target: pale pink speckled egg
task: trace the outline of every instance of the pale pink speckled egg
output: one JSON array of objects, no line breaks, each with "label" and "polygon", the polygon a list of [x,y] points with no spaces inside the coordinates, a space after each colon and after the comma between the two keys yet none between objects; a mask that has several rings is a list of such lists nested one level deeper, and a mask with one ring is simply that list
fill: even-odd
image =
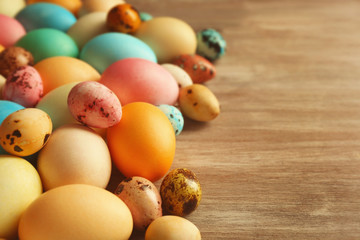
[{"label": "pale pink speckled egg", "polygon": [[27,65],[28,66],[23,66],[18,68],[13,72],[9,75],[3,88],[3,99],[12,101],[17,103],[23,106],[28,108],[33,107],[39,102],[43,95],[43,85],[41,77],[35,68]]},{"label": "pale pink speckled egg", "polygon": [[78,84],[73,87],[68,96],[68,100],[67,100],[69,109],[74,118],[81,123],[91,127],[102,128],[107,128],[112,126],[116,124],[120,121],[122,115],[122,111],[121,104],[119,100],[115,94],[108,88],[102,84],[98,82],[92,81],[86,81]]}]

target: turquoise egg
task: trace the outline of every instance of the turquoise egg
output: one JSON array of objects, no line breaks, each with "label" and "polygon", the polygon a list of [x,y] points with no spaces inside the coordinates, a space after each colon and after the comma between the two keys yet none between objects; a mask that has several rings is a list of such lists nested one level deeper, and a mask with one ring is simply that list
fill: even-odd
[{"label": "turquoise egg", "polygon": [[28,32],[35,29],[44,28],[53,28],[65,32],[76,22],[76,18],[71,12],[64,8],[58,5],[49,3],[37,3],[28,5],[19,12],[15,17],[24,27],[26,30]]},{"label": "turquoise egg", "polygon": [[144,42],[130,35],[121,33],[106,33],[98,36],[92,39],[84,45],[80,53],[80,59],[88,63],[101,73],[109,66],[113,63],[119,60],[127,58],[140,58],[148,60],[153,62],[157,62],[156,56],[152,49]]},{"label": "turquoise egg", "polygon": [[67,56],[76,58],[79,53],[78,47],[72,38],[65,33],[59,30],[48,28],[43,28],[34,30],[28,33],[19,40],[15,45],[21,47],[22,47],[31,52],[34,58],[34,62],[36,63],[46,58],[57,56]]},{"label": "turquoise egg", "polygon": [[204,29],[198,32],[197,33],[197,48],[196,52],[197,54],[206,58],[211,61],[214,61],[220,58],[225,54],[226,50],[226,42],[220,33],[214,29],[208,28],[209,29]]},{"label": "turquoise egg", "polygon": [[142,20],[143,22],[146,21],[150,20],[154,17],[150,14],[145,12],[140,12],[139,16],[140,15],[141,22]]},{"label": "turquoise egg", "polygon": [[174,130],[176,136],[180,134],[183,129],[184,123],[184,119],[182,113],[175,107],[170,105],[162,104],[157,106],[167,117],[171,123],[172,126]]}]

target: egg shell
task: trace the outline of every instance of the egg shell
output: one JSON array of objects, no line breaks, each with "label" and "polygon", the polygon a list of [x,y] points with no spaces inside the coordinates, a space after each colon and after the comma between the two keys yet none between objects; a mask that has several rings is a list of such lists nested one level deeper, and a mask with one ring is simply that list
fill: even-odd
[{"label": "egg shell", "polygon": [[43,93],[43,86],[41,78],[39,74],[36,69],[31,66],[23,66],[18,68],[9,76],[2,91],[3,97],[5,100],[9,100],[20,104],[25,107],[34,107],[39,101],[42,97]]},{"label": "egg shell", "polygon": [[161,239],[172,240],[201,240],[201,235],[199,230],[193,223],[186,219],[178,216],[168,215],[170,216],[163,216],[158,218],[150,224],[145,234],[145,240],[157,240]]},{"label": "egg shell", "polygon": [[177,81],[179,88],[185,87],[193,84],[192,80],[188,73],[178,66],[173,64],[172,64],[167,63],[165,64],[160,65],[165,68],[174,78]]},{"label": "egg shell", "polygon": [[115,240],[126,240],[130,237],[133,226],[131,214],[128,208],[120,199],[110,192],[94,186],[79,184],[73,184],[56,188],[46,192],[33,202],[25,211],[21,218],[19,226],[19,236],[21,240],[63,240],[67,239],[76,240],[95,240],[100,239]]},{"label": "egg shell", "polygon": [[171,105],[175,103],[179,93],[179,89],[176,81],[169,72],[156,63],[140,58],[127,58],[114,63],[105,70],[101,77],[100,82],[112,90],[118,97],[123,106],[129,103],[141,101],[157,105],[160,104],[167,104]]},{"label": "egg shell", "polygon": [[142,40],[146,43],[152,48],[156,55],[158,59],[159,63],[168,63],[177,56],[183,54],[194,54],[196,49],[196,36],[194,31],[190,25],[179,19],[171,17],[155,17],[148,21],[143,22],[140,27],[136,32],[135,36]]},{"label": "egg shell", "polygon": [[139,13],[141,21],[145,22],[146,21],[150,20],[154,17],[152,15],[146,12],[141,12]]},{"label": "egg shell", "polygon": [[37,152],[47,143],[48,139],[51,134],[52,130],[52,123],[50,118],[44,111],[34,108],[27,108],[16,111],[5,118],[0,127],[0,142],[2,147],[8,152],[14,155],[19,156],[28,156],[33,154]]},{"label": "egg shell", "polygon": [[216,76],[216,70],[213,64],[206,59],[200,56],[195,54],[191,55],[185,54],[186,55],[181,55],[175,58],[172,62],[173,64],[178,66],[185,70],[189,75],[194,83],[203,83],[207,81],[208,81]]},{"label": "egg shell", "polygon": [[38,158],[38,170],[44,186],[46,190],[69,184],[77,184],[77,183],[93,185],[98,187],[105,188],[109,182],[111,171],[111,160],[109,151],[107,145],[100,135],[88,127],[77,124],[73,124],[63,126],[55,130],[48,143],[40,152]]},{"label": "egg shell", "polygon": [[100,74],[91,66],[87,63],[79,59],[74,58],[72,57],[61,56],[55,57],[47,58],[41,61],[34,65],[35,68],[39,73],[43,81],[45,95],[50,91],[65,84],[73,82],[96,81],[100,79]]},{"label": "egg shell", "polygon": [[57,56],[62,56],[77,57],[79,53],[77,46],[73,39],[65,33],[61,31],[56,29],[46,28],[40,28],[32,31],[28,33],[19,40],[15,45],[22,47],[32,53],[35,63],[36,63],[46,58]]},{"label": "egg shell", "polygon": [[79,17],[89,14],[93,12],[107,12],[113,7],[116,5],[125,3],[125,1],[121,0],[105,0],[107,1],[101,0],[83,0],[83,4],[81,8],[78,13]]},{"label": "egg shell", "polygon": [[184,119],[180,111],[175,107],[170,105],[163,104],[158,106],[158,108],[166,115],[170,122],[174,130],[176,136],[180,134],[183,129],[184,123]]},{"label": "egg shell", "polygon": [[180,109],[183,115],[194,120],[204,122],[210,121],[216,118],[220,113],[220,105],[218,100],[211,90],[205,86],[200,84],[194,84],[181,89],[180,88],[179,98],[178,102],[179,102]]},{"label": "egg shell", "polygon": [[124,3],[126,4],[121,4],[117,5],[110,9],[110,10],[107,15],[107,25],[110,30],[125,33],[132,33],[136,32],[138,28],[139,28],[141,23],[141,19],[138,10],[131,5],[132,4],[128,4]]},{"label": "egg shell", "polygon": [[[20,22],[13,18],[2,14],[0,14],[0,27],[1,31],[0,40],[0,44],[4,47],[8,47],[12,46],[22,37],[26,34],[25,28],[23,26]],[[1,2],[0,4],[0,10],[1,8]]]},{"label": "egg shell", "polygon": [[108,32],[108,29],[106,25],[106,21],[107,13],[105,12],[94,12],[83,16],[83,17],[79,18],[76,23],[71,26],[68,30],[67,33],[76,43],[79,49],[81,49],[88,41],[97,36],[104,33]]},{"label": "egg shell", "polygon": [[24,0],[1,0],[0,3],[0,14],[6,15],[10,17],[14,17],[18,12],[26,6],[26,1]]},{"label": "egg shell", "polygon": [[107,136],[107,140],[113,161],[119,170],[127,177],[140,176],[152,181],[156,181],[165,175],[170,168],[174,158],[176,141],[174,132],[170,123],[162,111],[153,105],[142,102],[134,102],[123,107],[123,115],[121,121],[114,126],[108,129]]},{"label": "egg shell", "polygon": [[76,15],[82,5],[82,1],[80,0],[28,0],[27,3],[30,4],[41,2],[45,2],[49,3],[56,4],[63,7],[69,11],[73,14]]},{"label": "egg shell", "polygon": [[68,96],[68,106],[70,111],[74,118],[78,120],[81,123],[91,127],[102,128],[107,128],[112,126],[116,124],[120,121],[122,113],[121,104],[119,100],[115,94],[108,88],[104,85],[98,82],[90,81],[80,83],[73,87]]},{"label": "egg shell", "polygon": [[9,77],[9,75],[19,67],[29,65],[33,65],[34,61],[34,59],[31,53],[23,48],[19,47],[12,46],[12,47],[7,48],[3,51],[0,54],[0,74],[4,76],[5,78]]},{"label": "egg shell", "polygon": [[126,34],[120,33],[106,33],[95,37],[85,44],[83,48],[80,53],[80,59],[86,61],[101,73],[108,67],[113,63],[119,60],[127,58],[142,58],[153,62],[157,62],[156,56],[150,47],[142,41],[132,36]]},{"label": "egg shell", "polygon": [[21,215],[32,202],[42,194],[42,186],[40,178],[35,168],[27,161],[21,158],[9,155],[0,155],[0,213],[0,236],[9,239],[14,239],[17,235],[18,225]]},{"label": "egg shell", "polygon": [[76,22],[75,16],[69,11],[63,7],[56,4],[39,2],[41,3],[37,3],[28,5],[24,8],[16,15],[16,19],[24,26],[27,32],[35,29],[44,28],[51,28],[59,30],[65,32]]},{"label": "egg shell", "polygon": [[226,50],[226,42],[221,34],[217,31],[215,29],[207,28],[197,32],[197,51],[196,49],[197,54],[206,58],[211,61],[214,61],[220,58],[225,54]]},{"label": "egg shell", "polygon": [[127,205],[131,213],[133,218],[134,228],[141,231],[145,231],[149,224],[157,218],[162,216],[161,198],[159,192],[154,184],[148,180],[144,178],[140,177],[132,177],[124,180],[119,184],[114,193]]}]

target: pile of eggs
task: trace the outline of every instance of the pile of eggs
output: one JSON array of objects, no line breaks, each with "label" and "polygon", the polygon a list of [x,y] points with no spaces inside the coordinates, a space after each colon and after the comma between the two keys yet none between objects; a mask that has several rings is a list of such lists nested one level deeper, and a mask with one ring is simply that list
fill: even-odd
[{"label": "pile of eggs", "polygon": [[[179,19],[171,17],[154,17],[121,0],[27,0],[1,0],[0,5],[0,214],[0,239],[40,240],[73,239],[129,239],[134,229],[145,233],[145,239],[202,239],[199,229],[184,217],[197,209],[201,199],[201,188],[199,180],[191,170],[184,168],[170,170],[175,155],[176,139],[183,129],[185,116],[196,121],[206,122],[215,119],[220,113],[219,102],[214,94],[203,84],[217,76],[213,62],[224,55],[227,43],[215,29],[204,29],[195,33],[191,26]],[[113,192],[106,190],[113,165],[126,177]],[[152,183],[163,178],[159,189]]]}]

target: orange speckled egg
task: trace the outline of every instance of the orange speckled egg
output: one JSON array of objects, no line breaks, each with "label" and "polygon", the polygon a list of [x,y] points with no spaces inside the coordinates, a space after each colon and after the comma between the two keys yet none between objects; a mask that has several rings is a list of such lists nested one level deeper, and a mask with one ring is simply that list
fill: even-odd
[{"label": "orange speckled egg", "polygon": [[80,9],[82,5],[82,1],[80,0],[28,0],[28,4],[36,3],[41,2],[46,2],[59,5],[65,8],[71,12],[75,15],[76,15],[79,10]]},{"label": "orange speckled egg", "polygon": [[143,177],[151,181],[156,181],[165,175],[170,168],[174,158],[176,141],[174,132],[171,124],[164,113],[158,108],[152,104],[141,102],[134,102],[123,107],[123,116],[120,122],[116,125],[108,129],[107,135],[108,145],[111,155],[113,161],[119,170],[127,177],[138,176]]},{"label": "orange speckled egg", "polygon": [[141,23],[141,19],[138,10],[133,7],[132,5],[128,4],[119,4],[111,9],[108,13],[107,18],[107,25],[110,30],[125,33],[131,33],[135,32],[139,28]]}]

